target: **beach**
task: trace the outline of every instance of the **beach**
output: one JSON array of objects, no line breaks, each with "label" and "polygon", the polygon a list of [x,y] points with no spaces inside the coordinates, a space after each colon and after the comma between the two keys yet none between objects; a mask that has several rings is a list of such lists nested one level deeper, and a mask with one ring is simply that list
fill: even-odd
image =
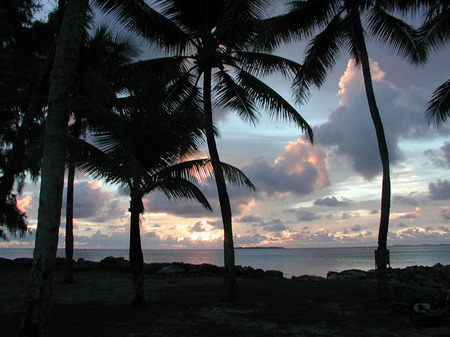
[{"label": "beach", "polygon": [[[377,300],[376,281],[327,280],[316,282],[300,282],[284,278],[238,278],[239,299],[231,304],[221,301],[222,277],[211,275],[179,275],[147,274],[145,284],[148,307],[144,309],[132,309],[130,304],[133,292],[130,273],[125,271],[102,269],[76,270],[74,283],[64,283],[61,269],[56,272],[54,281],[52,319],[50,325],[52,336],[80,337],[101,336],[107,337],[182,336],[362,336],[370,337],[389,336],[447,336],[450,330],[448,320],[429,327],[423,327],[413,324],[406,313],[394,313],[390,303]],[[17,336],[29,277],[29,267],[3,267],[0,273],[0,315],[2,336]]]}]

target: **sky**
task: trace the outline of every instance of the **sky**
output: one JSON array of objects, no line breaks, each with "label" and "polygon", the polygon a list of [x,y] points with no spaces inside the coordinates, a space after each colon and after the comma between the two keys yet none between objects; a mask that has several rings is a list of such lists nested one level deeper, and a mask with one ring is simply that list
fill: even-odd
[{"label": "sky", "polygon": [[[373,126],[367,106],[361,71],[344,51],[340,56],[322,88],[313,90],[311,98],[306,105],[295,107],[314,129],[315,144],[309,143],[298,128],[283,122],[269,119],[262,110],[259,123],[255,126],[247,125],[231,112],[219,110],[215,116],[220,135],[218,146],[222,161],[240,168],[256,186],[256,192],[243,188],[229,187],[233,214],[234,246],[281,246],[289,248],[359,246],[377,246],[381,187],[381,165]],[[428,126],[424,117],[424,111],[433,91],[450,77],[450,46],[433,54],[426,65],[418,67],[410,65],[387,48],[375,42],[368,45],[375,93],[384,125],[390,153],[392,197],[388,244],[450,244],[450,123],[438,128]],[[145,213],[141,218],[142,245],[144,249],[203,248],[223,248],[223,232],[216,189],[213,182],[204,182],[199,185],[213,207],[212,214],[193,202],[170,202],[157,192],[151,193],[144,201]],[[75,248],[127,248],[129,240],[129,198],[121,188],[105,184],[78,172],[76,178],[74,220]],[[23,237],[10,237],[10,242],[0,242],[0,247],[33,247],[39,196],[39,184],[28,183],[18,205],[27,212],[32,233]],[[301,63],[304,55],[305,43],[293,43],[281,47],[275,53]],[[274,76],[265,81],[295,105],[288,82]],[[63,209],[59,246],[64,246],[65,213]]]}]

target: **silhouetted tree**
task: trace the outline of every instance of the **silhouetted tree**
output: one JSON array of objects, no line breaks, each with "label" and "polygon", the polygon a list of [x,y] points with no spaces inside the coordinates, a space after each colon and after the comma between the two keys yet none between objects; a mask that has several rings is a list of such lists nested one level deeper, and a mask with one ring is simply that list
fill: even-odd
[{"label": "silhouetted tree", "polygon": [[148,6],[145,1],[131,0],[124,1],[112,0],[97,0],[102,9],[114,14],[128,27],[148,40],[164,49],[175,58],[183,58],[189,66],[186,75],[192,77],[195,84],[200,83],[203,93],[203,106],[207,144],[212,163],[220,203],[224,233],[224,254],[225,276],[224,298],[230,300],[237,296],[231,206],[215,140],[213,116],[213,103],[235,111],[243,120],[255,124],[258,117],[258,108],[265,109],[274,117],[295,122],[312,140],[312,130],[295,109],[274,90],[261,81],[258,77],[277,72],[288,76],[300,70],[298,64],[283,58],[268,54],[254,52],[252,41],[264,15],[270,6],[270,2],[261,0],[159,0],[155,2],[155,8]]},{"label": "silhouetted tree", "polygon": [[[104,178],[111,183],[119,183],[127,189],[130,195],[130,249],[129,254],[135,292],[133,306],[142,307],[146,305],[144,290],[144,276],[143,271],[144,263],[140,235],[140,214],[144,213],[143,197],[154,190],[160,190],[167,198],[178,200],[183,198],[196,199],[207,209],[211,210],[209,203],[193,181],[197,179],[206,180],[212,173],[211,163],[209,159],[182,161],[185,156],[194,154],[198,150],[203,132],[203,119],[194,95],[189,95],[182,99],[176,89],[171,84],[172,80],[167,74],[172,70],[163,71],[165,67],[154,67],[163,63],[156,60],[125,67],[132,73],[138,71],[139,75],[132,78],[127,86],[128,95],[119,99],[114,109],[115,113],[99,124],[98,128],[94,135],[97,143],[102,152],[98,153],[94,150],[92,159],[85,157],[87,161],[82,167],[96,178]],[[251,183],[237,170],[224,165],[229,177],[233,181],[252,187]],[[154,63],[153,68],[159,71],[150,73],[144,70],[150,63]]]},{"label": "silhouetted tree", "polygon": [[304,102],[309,96],[311,86],[321,87],[326,78],[327,71],[334,66],[338,53],[345,48],[355,60],[357,65],[361,65],[369,110],[375,129],[382,166],[383,177],[381,199],[381,211],[376,262],[378,269],[378,290],[380,298],[385,299],[389,297],[386,268],[388,256],[387,247],[391,193],[389,159],[388,149],[384,130],[374,92],[366,43],[367,36],[377,38],[382,42],[388,44],[398,53],[413,63],[423,62],[426,54],[419,48],[417,32],[414,28],[391,14],[399,4],[395,1],[357,0],[311,0],[307,1],[291,1],[289,13],[268,20],[272,27],[272,35],[265,41],[265,46],[272,49],[277,46],[280,42],[306,38],[314,35],[307,49],[303,66],[294,79],[294,88],[299,102]]}]

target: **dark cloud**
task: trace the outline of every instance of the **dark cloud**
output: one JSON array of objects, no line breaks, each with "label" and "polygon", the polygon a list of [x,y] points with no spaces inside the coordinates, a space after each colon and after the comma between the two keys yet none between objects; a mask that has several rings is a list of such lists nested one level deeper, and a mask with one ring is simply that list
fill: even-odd
[{"label": "dark cloud", "polygon": [[392,203],[395,204],[399,204],[415,206],[419,206],[419,204],[417,200],[413,197],[409,196],[395,195],[392,198]]},{"label": "dark cloud", "polygon": [[314,213],[314,212],[302,209],[300,209],[296,212],[297,218],[297,220],[303,222],[312,221],[318,219],[322,218],[321,217],[319,214]]},{"label": "dark cloud", "polygon": [[443,152],[444,156],[447,166],[448,167],[450,168],[450,142],[445,142],[445,145],[441,147],[441,151]]},{"label": "dark cloud", "polygon": [[314,201],[314,205],[318,206],[337,207],[344,207],[348,206],[352,203],[350,200],[342,198],[342,199],[340,202],[337,198],[333,196],[331,197],[325,197],[321,199],[317,199]]},{"label": "dark cloud", "polygon": [[248,214],[250,215],[246,215],[236,220],[237,222],[248,223],[256,223],[260,222],[265,218],[261,215],[257,214]]},{"label": "dark cloud", "polygon": [[290,228],[285,225],[280,219],[274,219],[267,222],[262,222],[259,224],[255,224],[255,226],[262,227],[265,232],[269,232],[274,233],[274,232],[278,233],[286,230],[290,230]]},{"label": "dark cloud", "polygon": [[450,181],[448,180],[442,180],[438,179],[435,183],[431,183],[428,185],[429,193],[430,198],[434,200],[446,200],[450,199]]}]

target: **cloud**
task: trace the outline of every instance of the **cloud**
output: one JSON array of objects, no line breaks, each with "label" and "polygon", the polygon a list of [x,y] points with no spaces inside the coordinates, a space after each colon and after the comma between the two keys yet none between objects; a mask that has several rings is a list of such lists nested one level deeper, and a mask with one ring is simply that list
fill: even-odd
[{"label": "cloud", "polygon": [[318,206],[337,207],[344,207],[348,206],[352,203],[350,200],[342,198],[342,199],[340,202],[337,198],[333,196],[331,197],[325,197],[321,199],[317,199],[314,201],[314,205]]},{"label": "cloud", "polygon": [[305,222],[316,220],[321,218],[322,217],[318,214],[317,214],[314,212],[303,209],[300,209],[296,211],[297,219],[298,221]]},{"label": "cloud", "polygon": [[415,210],[416,211],[404,213],[395,213],[391,214],[390,218],[393,220],[402,219],[408,219],[413,220],[419,218],[420,218],[421,215],[420,212],[421,211],[419,207],[416,207]]},{"label": "cloud", "polygon": [[363,230],[362,226],[358,224],[356,224],[349,228],[346,228],[343,232],[343,234],[348,234],[360,232]]},{"label": "cloud", "polygon": [[[74,218],[79,219],[89,219],[94,222],[100,222],[123,217],[127,210],[127,208],[120,205],[118,200],[114,198],[114,194],[108,190],[102,189],[101,184],[97,182],[82,181],[80,182],[76,182],[74,186]],[[64,189],[63,210],[66,210],[66,193],[67,187]]]},{"label": "cloud", "polygon": [[262,226],[264,231],[267,232],[278,233],[283,231],[290,230],[290,228],[285,225],[280,219],[276,219],[272,220],[269,220],[271,221],[261,223],[259,226]]},{"label": "cloud", "polygon": [[277,193],[292,193],[300,195],[305,195],[309,194],[317,188],[325,187],[329,185],[328,166],[326,155],[319,147],[310,145],[303,137],[299,137],[296,142],[292,142],[286,145],[283,153],[271,165],[262,157],[254,159],[252,164],[243,167],[243,170],[253,183],[255,184],[258,194],[267,197]]},{"label": "cloud", "polygon": [[438,179],[435,183],[429,183],[428,187],[429,191],[429,195],[432,200],[446,200],[450,199],[450,181],[448,180],[442,180]]},{"label": "cloud", "polygon": [[[345,73],[341,78],[339,93],[341,97],[340,106],[329,115],[328,121],[314,128],[316,143],[334,147],[334,152],[349,159],[355,171],[362,175],[365,179],[369,180],[381,173],[381,162],[379,154],[375,131],[368,109],[360,67],[356,68],[352,59],[348,64]],[[412,87],[409,92],[403,91],[384,79],[385,74],[378,66],[377,62],[371,61],[371,69],[378,107],[382,118],[390,155],[390,162],[394,164],[404,157],[399,147],[399,142],[402,138],[413,137],[422,137],[426,135],[434,136],[425,124],[423,116],[428,93],[424,90]]]},{"label": "cloud", "polygon": [[440,213],[443,219],[446,220],[450,220],[450,208],[449,206],[445,206],[440,208]]},{"label": "cloud", "polygon": [[264,218],[264,216],[263,215],[255,214],[248,214],[250,215],[246,215],[238,219],[236,219],[237,222],[248,223],[256,223],[261,222]]},{"label": "cloud", "polygon": [[400,195],[394,195],[392,198],[392,203],[395,204],[399,204],[415,206],[419,206],[419,204],[417,200],[413,197],[409,196],[408,197]]}]

